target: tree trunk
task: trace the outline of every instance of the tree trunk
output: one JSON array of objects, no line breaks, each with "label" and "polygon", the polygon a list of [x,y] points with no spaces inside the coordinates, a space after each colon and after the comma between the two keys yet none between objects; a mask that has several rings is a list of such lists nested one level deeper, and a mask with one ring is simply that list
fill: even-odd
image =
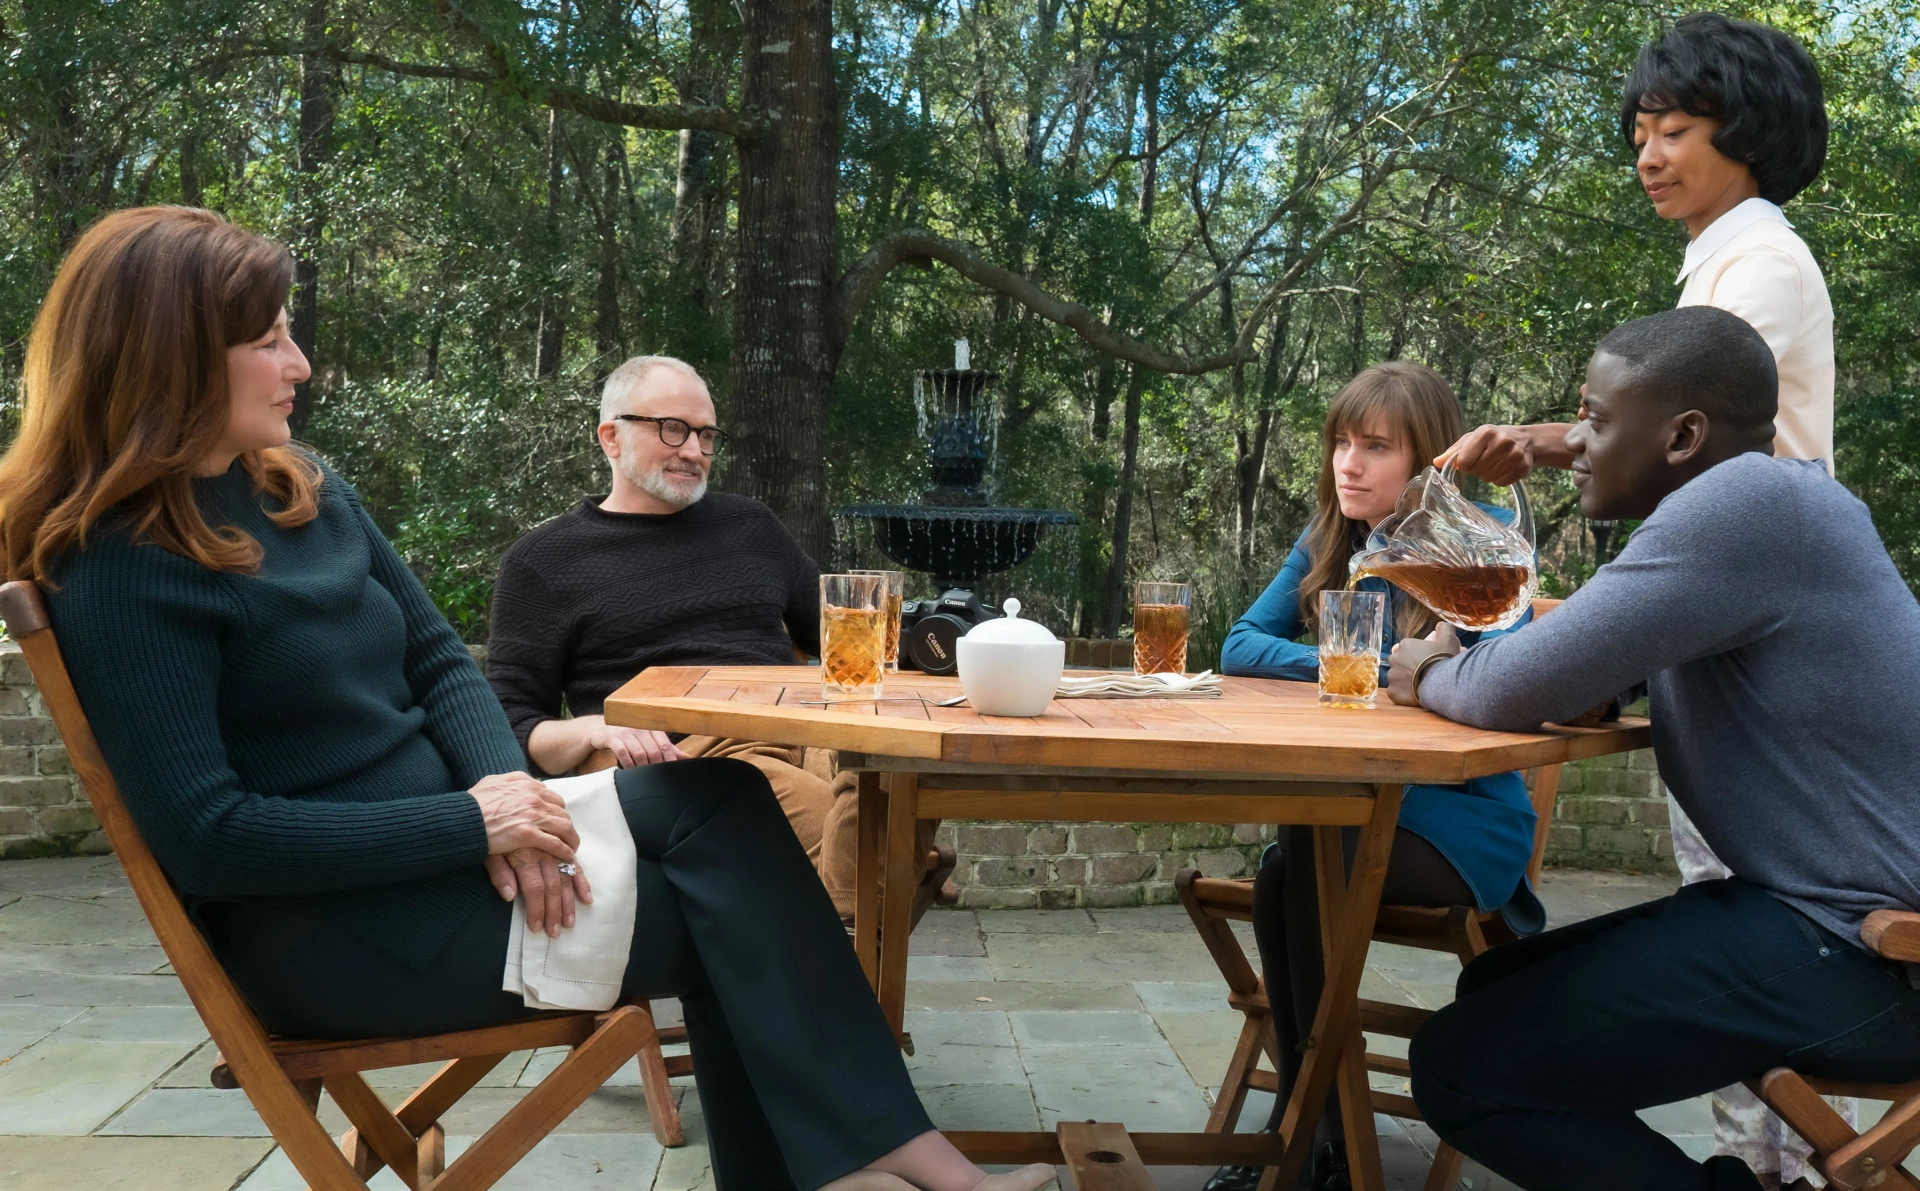
[{"label": "tree trunk", "polygon": [[738,252],[727,424],[734,439],[728,486],[767,503],[814,558],[828,563],[833,545],[823,436],[842,337],[834,300],[839,268],[836,199],[839,129],[832,54],[831,0],[757,0],[744,8],[742,106],[763,128],[739,141]]},{"label": "tree trunk", "polygon": [[[547,378],[558,372],[564,337],[564,318],[558,277],[549,277],[540,306],[536,352],[536,377]],[[557,261],[561,255],[559,210],[562,194],[562,168],[559,144],[561,134],[558,109],[550,109],[547,151],[547,189],[544,252],[549,263]]]},{"label": "tree trunk", "polygon": [[[565,335],[566,299],[559,277],[549,273],[542,292],[536,341],[535,375],[543,380],[559,372]],[[546,189],[544,258],[549,267],[562,259],[560,209],[563,195],[562,134],[558,108],[549,109],[549,124],[546,149]],[[556,41],[556,57],[564,73],[567,66],[567,47],[570,22],[570,0],[560,0]],[[582,185],[591,185],[591,179],[580,179]]]},{"label": "tree trunk", "polygon": [[1133,364],[1124,402],[1123,460],[1114,515],[1111,558],[1108,576],[1102,634],[1109,638],[1117,636],[1121,614],[1127,603],[1126,585],[1128,548],[1138,453],[1142,396],[1146,377],[1145,368]]},{"label": "tree trunk", "polygon": [[202,207],[204,203],[201,183],[198,170],[199,137],[191,133],[182,141],[179,151],[179,162],[181,202],[188,207]]},{"label": "tree trunk", "polygon": [[[337,66],[325,52],[330,0],[313,0],[303,18],[303,41],[309,50],[300,59],[300,94],[294,182],[295,207],[299,214],[290,331],[293,340],[310,361],[317,361],[318,299],[321,248],[328,216],[322,173],[333,157]],[[297,437],[311,418],[313,381],[298,386],[289,426]],[[187,174],[184,163],[188,151],[183,151],[183,185]],[[200,188],[196,176],[192,186]]]},{"label": "tree trunk", "polygon": [[1150,227],[1153,218],[1156,194],[1159,150],[1158,139],[1158,108],[1160,100],[1161,80],[1156,60],[1155,48],[1157,35],[1154,0],[1148,0],[1146,8],[1145,33],[1147,41],[1143,91],[1143,102],[1145,126],[1142,147],[1143,158],[1140,209],[1142,225]]},{"label": "tree trunk", "polygon": [[1243,567],[1251,564],[1258,496],[1264,477],[1268,448],[1278,394],[1281,363],[1288,346],[1291,306],[1290,300],[1276,319],[1261,382],[1260,405],[1251,437],[1244,428],[1237,432],[1238,452],[1236,463],[1237,498],[1236,515],[1236,538],[1239,557]]},{"label": "tree trunk", "polygon": [[[602,198],[595,211],[600,253],[596,291],[596,341],[597,359],[594,384],[597,389],[626,353],[619,298],[619,276],[618,207],[620,172],[616,145],[609,145],[605,150],[602,168]],[[583,185],[591,185],[591,179],[582,179]]]},{"label": "tree trunk", "polygon": [[[674,206],[669,229],[669,262],[687,305],[701,317],[710,313],[713,287],[718,279],[717,258],[725,223],[725,167],[720,136],[706,130],[682,129],[679,138]],[[675,86],[681,103],[721,105],[727,102],[728,44],[739,45],[736,16],[727,0],[692,0],[688,7],[690,31],[687,71]]]},{"label": "tree trunk", "polygon": [[[1130,526],[1137,467],[1141,402],[1146,373],[1139,365],[1133,365],[1123,410],[1122,464],[1115,509],[1103,624],[1105,637],[1117,635],[1120,616],[1127,603],[1126,580],[1130,540]],[[1159,74],[1154,47],[1154,4],[1149,0],[1146,21],[1147,46],[1142,86],[1145,127],[1142,146],[1143,162],[1139,208],[1143,229],[1149,230],[1153,219],[1157,185]]]}]

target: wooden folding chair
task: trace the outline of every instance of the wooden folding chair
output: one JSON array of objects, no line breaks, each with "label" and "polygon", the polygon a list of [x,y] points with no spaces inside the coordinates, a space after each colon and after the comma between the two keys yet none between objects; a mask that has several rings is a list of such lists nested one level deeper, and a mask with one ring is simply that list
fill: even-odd
[{"label": "wooden folding chair", "polygon": [[[1809,1144],[1829,1184],[1844,1191],[1874,1187],[1920,1191],[1920,1181],[1901,1166],[1920,1141],[1920,1083],[1886,1085],[1804,1076],[1786,1068],[1773,1069],[1747,1086]],[[1908,963],[1920,962],[1920,913],[1884,910],[1871,913],[1862,925],[1861,939],[1868,950],[1881,957]],[[1894,1102],[1884,1117],[1864,1134],[1857,1132],[1821,1097],[1845,1096]]]},{"label": "wooden folding chair", "polygon": [[[1253,881],[1209,878],[1188,870],[1175,877],[1176,890],[1228,986],[1230,1006],[1242,1012],[1245,1019],[1206,1129],[1225,1134],[1235,1130],[1250,1090],[1278,1093],[1278,1044],[1263,980],[1249,961],[1229,922],[1252,920]],[[1487,950],[1515,938],[1498,913],[1469,906],[1433,907],[1382,904],[1376,916],[1373,940],[1455,954],[1464,965]],[[1526,771],[1525,777],[1536,818],[1536,832],[1527,877],[1537,888],[1560,779],[1559,764]],[[1386,1036],[1410,1039],[1431,1011],[1363,998],[1359,1002],[1361,1029]],[[1356,1191],[1380,1191],[1379,1156],[1370,1128],[1371,1114],[1364,1114],[1365,1138],[1348,1137]],[[1450,1191],[1457,1184],[1464,1156],[1441,1142],[1424,1185],[1427,1191]],[[1405,1119],[1423,1119],[1410,1096],[1365,1088],[1372,1110]],[[1406,1059],[1367,1051],[1363,1070],[1405,1077],[1410,1073]],[[1361,1095],[1363,1072],[1358,1067],[1340,1083],[1343,1097]],[[1557,607],[1561,600],[1535,600],[1535,619]],[[1321,914],[1324,934],[1330,910],[1323,879]],[[1274,1071],[1259,1066],[1263,1053]],[[1326,860],[1338,864],[1341,858],[1329,854]],[[1323,833],[1322,847],[1333,838]]]},{"label": "wooden folding chair", "polygon": [[[139,834],[89,726],[54,638],[40,591],[29,581],[0,585],[0,617],[23,651],[97,816],[172,966],[222,1055],[214,1070],[215,1086],[242,1089],[294,1166],[314,1191],[367,1191],[366,1179],[387,1165],[414,1191],[480,1191],[496,1182],[629,1059],[638,1059],[655,1135],[665,1146],[685,1143],[667,1079],[691,1071],[690,1059],[662,1057],[660,1041],[684,1039],[684,1031],[657,1031],[647,1002],[626,1003],[607,1013],[549,1013],[494,1027],[430,1036],[379,1039],[302,1041],[270,1037],[191,921],[176,891]],[[445,1160],[442,1115],[512,1051],[565,1045],[572,1053],[449,1166]],[[362,1071],[444,1060],[440,1069],[396,1110],[389,1110],[363,1079]],[[353,1125],[336,1146],[319,1122],[315,1109],[323,1086]]]}]

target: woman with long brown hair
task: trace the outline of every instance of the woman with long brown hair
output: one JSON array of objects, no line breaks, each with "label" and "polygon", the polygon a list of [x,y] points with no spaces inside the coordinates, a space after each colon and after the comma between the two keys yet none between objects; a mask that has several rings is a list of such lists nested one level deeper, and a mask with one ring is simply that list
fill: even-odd
[{"label": "woman with long brown hair", "polygon": [[[1223,647],[1221,669],[1228,674],[1314,682],[1318,676],[1318,648],[1296,639],[1315,631],[1321,592],[1348,586],[1349,561],[1373,528],[1393,512],[1400,494],[1419,469],[1446,450],[1464,431],[1464,415],[1456,395],[1438,374],[1418,363],[1396,361],[1373,366],[1354,377],[1329,403],[1316,511],[1274,581],[1233,627]],[[1511,772],[1455,786],[1407,786],[1382,898],[1392,904],[1475,906],[1500,911],[1517,933],[1532,934],[1544,926],[1544,915],[1525,880],[1536,819],[1521,776]],[[1317,897],[1309,828],[1289,828],[1263,858],[1255,880],[1254,928],[1284,1062],[1272,1129],[1284,1109],[1301,1041],[1308,1035],[1323,981]],[[1339,1191],[1349,1186],[1338,1106],[1329,1106],[1311,1167],[1300,1185],[1318,1191]],[[1387,594],[1385,644],[1430,632],[1438,622],[1429,608],[1381,579],[1370,576],[1359,588]],[[1208,1185],[1210,1191],[1233,1191],[1258,1185],[1260,1168],[1223,1167]],[[1511,511],[1481,506],[1506,521]],[[1358,834],[1348,832],[1349,863]],[[1481,634],[1461,633],[1463,643],[1477,642]]]},{"label": "woman with long brown hair", "polygon": [[[533,1012],[502,988],[516,893],[526,891],[528,928],[559,936],[591,896],[564,800],[531,777],[504,714],[464,646],[341,478],[291,442],[287,419],[309,366],[286,332],[292,262],[284,248],[205,211],[152,207],[107,215],[73,245],[36,320],[29,345],[22,430],[0,465],[0,540],[8,578],[42,582],[73,681],[138,826],[223,964],[270,1029],[302,1037],[363,1037],[473,1029]],[[682,998],[720,1188],[864,1191],[1035,1191],[1054,1177],[1045,1165],[987,1177],[933,1130],[827,895],[759,771],[736,760],[696,760],[621,770],[614,781],[638,858],[638,911],[621,993]]]}]

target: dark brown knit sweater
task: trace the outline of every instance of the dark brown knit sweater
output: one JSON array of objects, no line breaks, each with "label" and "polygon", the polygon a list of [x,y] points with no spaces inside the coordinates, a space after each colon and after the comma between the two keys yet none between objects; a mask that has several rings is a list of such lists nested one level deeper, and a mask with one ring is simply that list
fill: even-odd
[{"label": "dark brown knit sweater", "polygon": [[813,653],[818,645],[818,569],[766,505],[742,496],[714,493],[677,514],[657,515],[608,513],[597,496],[526,534],[505,555],[493,598],[487,676],[523,749],[536,724],[562,715],[562,704],[573,715],[598,714],[607,696],[643,669],[658,665],[791,664],[794,645]]}]

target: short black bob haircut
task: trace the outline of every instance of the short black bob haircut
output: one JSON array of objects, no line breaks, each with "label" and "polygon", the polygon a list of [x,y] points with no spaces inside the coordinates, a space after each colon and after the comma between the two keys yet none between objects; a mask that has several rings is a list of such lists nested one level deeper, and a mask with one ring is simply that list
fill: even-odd
[{"label": "short black bob haircut", "polygon": [[1773,353],[1759,333],[1741,317],[1715,307],[1693,304],[1624,323],[1609,333],[1594,351],[1623,359],[1628,364],[1628,383],[1634,393],[1653,398],[1675,412],[1700,409],[1714,422],[1773,436],[1771,426],[1777,412],[1778,376]]},{"label": "short black bob haircut", "polygon": [[1665,35],[1642,48],[1625,84],[1620,118],[1622,135],[1632,148],[1636,114],[1680,111],[1721,121],[1712,143],[1723,155],[1749,165],[1757,181],[1760,197],[1782,205],[1810,185],[1825,164],[1829,129],[1822,84],[1815,64],[1803,46],[1791,36],[1762,24],[1731,19],[1716,13],[1695,13],[1679,19]]}]

